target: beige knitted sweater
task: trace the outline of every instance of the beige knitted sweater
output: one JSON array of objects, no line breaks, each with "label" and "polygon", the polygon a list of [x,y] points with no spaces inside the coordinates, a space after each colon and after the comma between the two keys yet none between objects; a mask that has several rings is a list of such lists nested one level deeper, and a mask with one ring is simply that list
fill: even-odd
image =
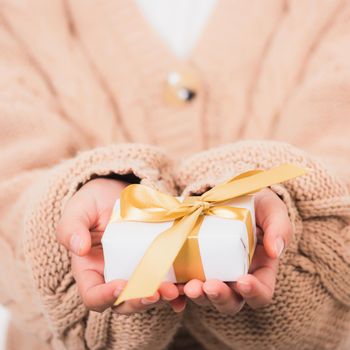
[{"label": "beige knitted sweater", "polygon": [[[181,325],[207,349],[279,349],[350,349],[346,339],[350,330],[350,76],[350,2],[330,0],[280,1],[220,1],[192,55],[185,62],[176,59],[141,17],[132,1],[98,0],[0,0],[0,300],[12,313],[8,349],[145,349],[156,350],[166,348]],[[92,177],[134,173],[145,184],[173,194],[202,192],[209,187],[247,169],[271,167],[287,161],[310,168],[308,175],[274,188],[287,205],[294,228],[294,241],[281,260],[275,295],[272,304],[258,311],[246,307],[236,316],[221,315],[212,308],[191,305],[180,315],[174,314],[167,305],[129,316],[115,315],[108,310],[101,314],[88,311],[82,303],[71,273],[69,253],[55,240],[55,228],[67,200]],[[163,94],[168,73],[189,68],[197,74],[196,94],[192,100],[176,106],[165,102]]]}]

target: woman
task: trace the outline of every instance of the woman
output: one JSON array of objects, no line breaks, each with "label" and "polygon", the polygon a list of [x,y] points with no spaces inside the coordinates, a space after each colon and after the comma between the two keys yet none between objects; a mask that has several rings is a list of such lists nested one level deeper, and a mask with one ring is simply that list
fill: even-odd
[{"label": "woman", "polygon": [[[190,54],[185,58],[176,56],[147,22],[135,2],[107,0],[101,3],[93,0],[6,1],[1,2],[0,60],[2,93],[0,102],[1,162],[1,300],[12,312],[8,349],[98,349],[163,349],[170,343],[181,325],[207,349],[345,349],[350,317],[349,206],[349,96],[349,1],[298,2],[266,1],[217,1],[212,7],[205,26]],[[127,183],[138,181],[172,194],[198,193],[247,169],[268,168],[288,161],[311,169],[309,175],[266,190],[258,195],[257,219],[264,236],[250,274],[232,286],[216,281],[205,284],[193,280],[183,287],[167,285],[147,301],[138,300],[115,309],[109,308],[122,286],[118,281],[105,284],[102,273],[103,264],[99,242],[114,200]]]}]

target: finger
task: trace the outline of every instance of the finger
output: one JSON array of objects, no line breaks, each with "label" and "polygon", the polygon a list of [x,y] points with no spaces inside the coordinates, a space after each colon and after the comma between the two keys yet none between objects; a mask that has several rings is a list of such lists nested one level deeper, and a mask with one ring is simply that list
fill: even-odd
[{"label": "finger", "polygon": [[128,300],[117,306],[113,306],[113,311],[119,314],[131,314],[133,313],[145,311],[149,309],[154,307],[159,301],[160,303],[160,295],[158,291],[153,295],[153,296],[145,298],[141,298]]},{"label": "finger", "polygon": [[91,218],[95,216],[93,206],[87,201],[83,200],[81,196],[75,195],[67,205],[58,224],[56,231],[58,241],[76,255],[83,255],[87,254],[91,246],[91,240],[89,228],[91,227]]},{"label": "finger", "polygon": [[175,286],[177,286],[179,293],[179,295],[183,295],[185,294],[184,292],[184,288],[185,284],[178,284]]},{"label": "finger", "polygon": [[256,226],[256,233],[257,245],[263,245],[263,233],[262,229],[258,226]]},{"label": "finger", "polygon": [[255,271],[253,275],[247,275],[243,276],[239,279],[235,285],[235,289],[244,299],[251,307],[255,309],[260,308],[269,304],[272,300],[274,292],[277,272],[277,263],[275,266],[265,267],[260,268]]},{"label": "finger", "polygon": [[270,189],[265,189],[256,194],[255,208],[257,225],[263,230],[264,234],[263,242],[268,255],[272,258],[280,257],[284,250],[290,242],[292,237],[292,227],[286,206],[280,198]]},{"label": "finger", "polygon": [[187,299],[185,295],[184,290],[185,284],[181,283],[174,285],[177,287],[179,296],[174,300],[170,301],[169,302],[169,303],[172,308],[174,312],[178,313],[182,312],[185,308],[187,303]]},{"label": "finger", "polygon": [[254,254],[251,264],[249,268],[249,274],[253,274],[258,270],[262,268],[269,268],[275,271],[276,270],[277,271],[278,264],[278,260],[274,258],[269,257],[264,246],[262,245],[257,245]]},{"label": "finger", "polygon": [[161,299],[165,300],[166,301],[170,301],[176,299],[179,295],[179,291],[177,287],[173,283],[169,282],[163,282],[159,288],[158,291],[160,295]]},{"label": "finger", "polygon": [[206,297],[202,287],[203,286],[203,282],[199,280],[195,279],[193,279],[185,284],[184,289],[184,291],[185,295],[195,303],[200,306],[209,305],[209,303]]},{"label": "finger", "polygon": [[101,312],[108,308],[108,307],[112,306],[120,292],[122,290],[126,283],[125,281],[117,280],[105,283],[102,275],[96,271],[91,269],[88,269],[81,272],[77,280],[77,284],[79,292],[85,306],[90,310]]},{"label": "finger", "polygon": [[209,300],[215,307],[220,313],[230,314],[234,314],[238,312],[242,307],[244,303],[241,297],[236,294],[227,284],[218,280],[207,280],[203,285],[203,289],[207,296]]},{"label": "finger", "polygon": [[184,295],[180,295],[180,296],[175,299],[176,300],[169,301],[169,303],[172,308],[174,312],[179,313],[183,311],[185,309],[186,305],[186,296]]}]

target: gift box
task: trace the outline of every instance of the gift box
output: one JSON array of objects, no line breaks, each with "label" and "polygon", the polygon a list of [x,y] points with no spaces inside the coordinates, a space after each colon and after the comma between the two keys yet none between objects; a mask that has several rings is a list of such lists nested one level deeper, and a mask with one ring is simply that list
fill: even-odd
[{"label": "gift box", "polygon": [[[194,278],[203,280],[210,279],[218,279],[224,281],[234,281],[248,272],[250,259],[250,245],[247,225],[244,221],[211,216],[205,216],[198,231],[188,237],[172,266],[163,280],[182,283]],[[120,219],[120,200],[118,199],[115,204],[111,221],[108,225],[102,238],[105,265],[104,272],[106,282],[118,279],[129,280],[131,276],[152,242],[157,236],[172,226],[172,221],[157,223],[125,221]],[[254,195],[247,195],[231,201],[225,204],[234,208],[244,208],[249,211],[252,221],[252,237],[253,241],[251,245],[255,246],[256,238],[254,207]],[[182,201],[183,197],[178,199]]]},{"label": "gift box", "polygon": [[305,174],[305,169],[291,164],[286,164],[267,170],[259,169],[248,171],[214,187],[199,196],[191,196],[183,198],[174,197],[143,185],[134,184],[126,187],[122,192],[114,207],[111,218],[102,238],[105,266],[105,280],[123,279],[129,281],[114,304],[117,305],[129,299],[152,296],[159,287],[162,281],[180,282],[182,283],[195,278],[200,280],[217,279],[224,281],[235,281],[240,276],[247,273],[252,259],[256,241],[254,203],[254,194],[265,187]]}]

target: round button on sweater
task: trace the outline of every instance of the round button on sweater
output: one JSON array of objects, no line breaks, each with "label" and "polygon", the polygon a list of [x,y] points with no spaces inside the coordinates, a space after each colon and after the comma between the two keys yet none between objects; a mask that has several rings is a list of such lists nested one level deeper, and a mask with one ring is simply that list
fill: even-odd
[{"label": "round button on sweater", "polygon": [[166,82],[164,89],[164,96],[165,102],[171,105],[180,106],[190,102],[200,93],[201,87],[198,75],[195,70],[188,67],[180,69],[171,71],[168,76]]}]

